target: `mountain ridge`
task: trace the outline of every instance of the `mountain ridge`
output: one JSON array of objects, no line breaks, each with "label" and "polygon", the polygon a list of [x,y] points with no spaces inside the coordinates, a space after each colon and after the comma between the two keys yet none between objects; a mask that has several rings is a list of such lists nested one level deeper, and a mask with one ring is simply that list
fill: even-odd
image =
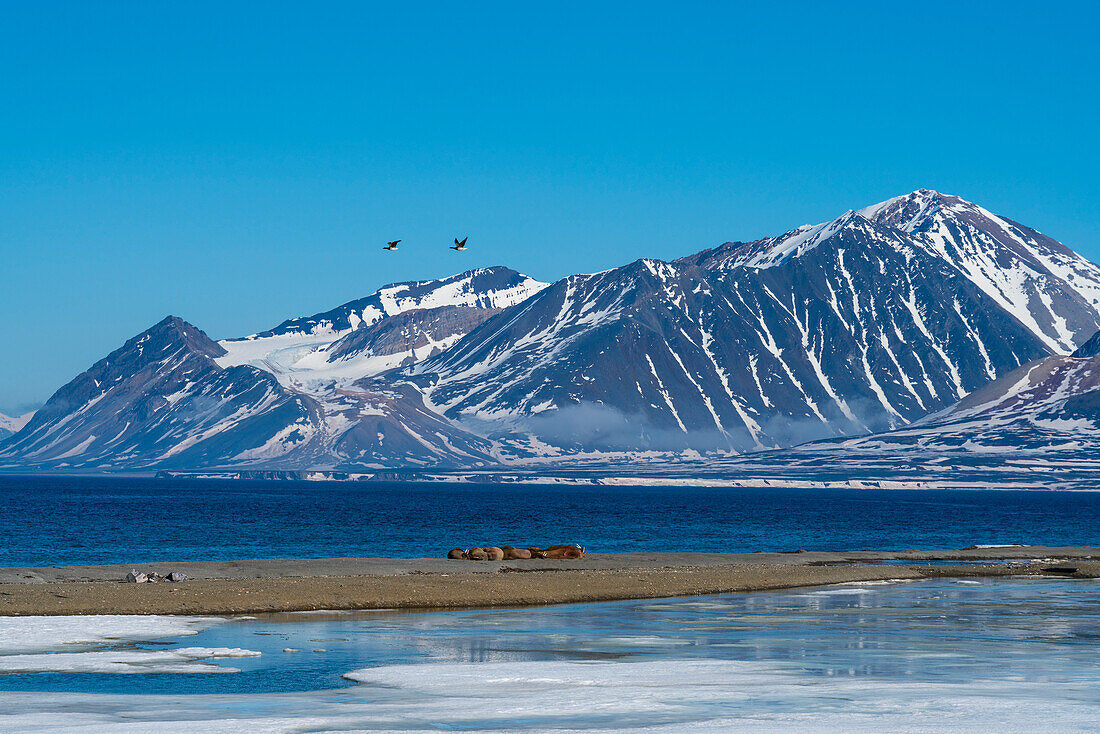
[{"label": "mountain ridge", "polygon": [[356,329],[363,324],[371,325],[384,317],[397,315],[406,310],[435,308],[441,306],[464,306],[500,309],[517,303],[546,285],[507,267],[494,266],[475,269],[436,280],[398,282],[385,285],[366,297],[352,300],[326,312],[286,320],[272,329],[246,337],[224,341],[240,341],[294,333],[313,333],[326,328],[338,333]]}]

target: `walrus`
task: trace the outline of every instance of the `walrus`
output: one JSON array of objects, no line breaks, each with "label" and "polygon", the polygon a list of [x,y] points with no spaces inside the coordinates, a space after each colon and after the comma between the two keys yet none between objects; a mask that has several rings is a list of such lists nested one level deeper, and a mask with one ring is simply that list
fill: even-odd
[{"label": "walrus", "polygon": [[492,561],[500,561],[504,559],[505,555],[501,547],[489,547],[485,549],[487,556],[487,560]]},{"label": "walrus", "polygon": [[579,559],[584,557],[586,553],[585,548],[574,545],[562,545],[560,544],[551,546],[547,548],[535,548],[533,547],[529,549],[533,558],[552,559]]},{"label": "walrus", "polygon": [[509,546],[502,546],[501,548],[504,554],[504,560],[525,560],[533,558],[530,549],[522,549]]},{"label": "walrus", "polygon": [[456,547],[450,550],[447,555],[447,559],[463,559],[466,557],[466,553],[461,549]]},{"label": "walrus", "polygon": [[481,561],[488,559],[488,554],[484,548],[473,548],[466,553],[465,557],[470,560]]}]

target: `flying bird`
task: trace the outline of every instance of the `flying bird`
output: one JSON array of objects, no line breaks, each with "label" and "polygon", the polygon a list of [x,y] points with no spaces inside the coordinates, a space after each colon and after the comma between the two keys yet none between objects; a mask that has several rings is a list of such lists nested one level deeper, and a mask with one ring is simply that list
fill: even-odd
[{"label": "flying bird", "polygon": [[454,239],[455,245],[450,248],[458,251],[464,251],[468,237],[463,238],[460,242],[457,237]]},{"label": "flying bird", "polygon": [[383,249],[393,251],[397,249],[397,246],[401,239],[389,242]]}]

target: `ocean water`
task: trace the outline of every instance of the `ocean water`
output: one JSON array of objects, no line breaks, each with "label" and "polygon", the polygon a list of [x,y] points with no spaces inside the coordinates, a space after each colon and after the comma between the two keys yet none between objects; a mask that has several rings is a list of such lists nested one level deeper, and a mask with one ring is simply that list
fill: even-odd
[{"label": "ocean water", "polygon": [[296,732],[301,731],[890,731],[965,732],[1095,731],[1100,722],[1100,582],[1057,578],[864,583],[796,590],[535,608],[421,613],[300,613],[237,618],[196,617],[0,618],[0,731]]},{"label": "ocean water", "polygon": [[0,476],[0,566],[124,563],[276,557],[441,556],[452,547],[491,544],[534,545],[578,542],[594,552],[667,550],[741,552],[806,549],[823,550],[957,548],[978,544],[1100,545],[1100,492],[1025,491],[773,489],[769,488],[638,487],[441,484],[386,482],[356,483]]}]

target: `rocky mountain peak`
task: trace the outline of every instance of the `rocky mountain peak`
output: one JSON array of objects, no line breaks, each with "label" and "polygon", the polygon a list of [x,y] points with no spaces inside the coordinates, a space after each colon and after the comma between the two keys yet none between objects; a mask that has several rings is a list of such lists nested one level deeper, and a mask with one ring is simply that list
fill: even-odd
[{"label": "rocky mountain peak", "polygon": [[211,339],[201,330],[178,316],[168,315],[161,321],[125,343],[116,354],[136,349],[139,354],[145,354],[154,349],[158,349],[162,352],[172,348],[186,347],[196,353],[215,358],[225,354],[225,350],[216,342]]},{"label": "rocky mountain peak", "polygon": [[962,202],[958,197],[946,196],[934,190],[922,188],[911,193],[893,198],[858,210],[861,216],[880,225],[887,226],[906,232],[911,232],[918,228],[933,214],[938,211],[950,200]]}]

